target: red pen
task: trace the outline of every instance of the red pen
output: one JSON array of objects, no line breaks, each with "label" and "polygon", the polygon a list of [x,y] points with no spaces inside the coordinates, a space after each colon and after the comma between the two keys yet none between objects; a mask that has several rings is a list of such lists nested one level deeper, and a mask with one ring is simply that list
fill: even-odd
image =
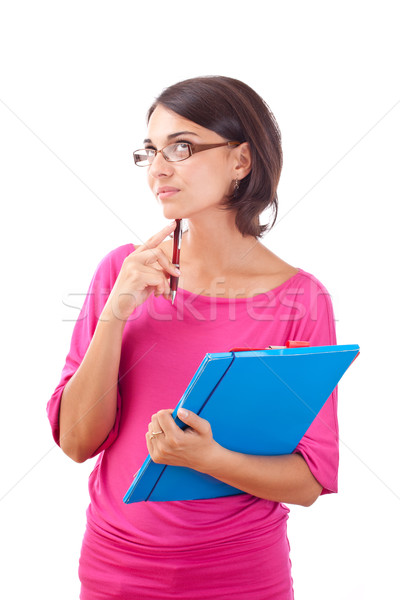
[{"label": "red pen", "polygon": [[[181,219],[176,219],[176,227],[174,231],[173,246],[173,250],[172,262],[179,270],[180,258],[180,254],[182,235],[182,228]],[[173,305],[178,287],[179,278],[180,277],[171,275],[170,279],[171,299]]]}]

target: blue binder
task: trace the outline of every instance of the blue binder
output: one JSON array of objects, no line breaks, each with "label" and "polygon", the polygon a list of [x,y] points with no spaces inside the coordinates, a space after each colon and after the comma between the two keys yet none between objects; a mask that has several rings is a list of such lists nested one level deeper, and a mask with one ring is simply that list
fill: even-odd
[{"label": "blue binder", "polygon": [[[207,354],[203,360],[174,411],[173,417],[180,428],[186,427],[177,416],[177,408],[184,407],[198,414],[210,422],[214,439],[223,446],[231,450],[254,455],[273,455],[290,454],[296,447],[347,369],[359,353],[359,345],[336,345],[330,346],[258,350]],[[212,477],[188,468],[155,464],[148,455],[124,497],[123,502],[191,500],[234,495],[244,493]]]}]

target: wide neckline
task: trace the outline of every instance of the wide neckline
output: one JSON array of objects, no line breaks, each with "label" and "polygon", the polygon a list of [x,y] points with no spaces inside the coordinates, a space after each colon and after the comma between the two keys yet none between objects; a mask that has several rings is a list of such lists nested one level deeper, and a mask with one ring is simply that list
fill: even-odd
[{"label": "wide neckline", "polygon": [[[297,272],[290,277],[279,285],[265,292],[251,296],[243,297],[235,297],[211,296],[200,294],[195,293],[178,286],[177,292],[177,296],[180,295],[188,297],[194,297],[199,300],[206,301],[232,302],[248,302],[248,301],[267,296],[272,293],[274,294],[290,282],[299,275],[304,275],[305,271],[301,268],[297,268]],[[134,250],[136,249],[135,245],[131,244]]]},{"label": "wide neckline", "polygon": [[305,273],[302,268],[297,268],[297,272],[279,285],[265,292],[251,296],[230,297],[218,296],[212,296],[201,294],[197,294],[178,286],[177,293],[177,297],[180,295],[187,298],[193,297],[204,302],[211,301],[215,303],[217,301],[222,303],[241,302],[247,302],[265,297],[271,294],[275,295],[281,289],[288,285],[295,278]]}]

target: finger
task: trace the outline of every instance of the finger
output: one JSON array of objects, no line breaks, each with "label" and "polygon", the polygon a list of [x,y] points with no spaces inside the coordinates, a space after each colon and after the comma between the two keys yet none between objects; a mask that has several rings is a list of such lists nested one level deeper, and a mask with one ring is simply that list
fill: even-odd
[{"label": "finger", "polygon": [[178,434],[182,431],[176,424],[172,417],[173,409],[168,409],[166,410],[162,410],[157,413],[156,417],[156,421],[164,432],[167,437],[172,437]]},{"label": "finger", "polygon": [[183,408],[178,409],[178,415],[179,419],[191,428],[199,433],[203,435],[209,434],[211,432],[211,428],[210,424],[207,420],[202,418],[194,413]]},{"label": "finger", "polygon": [[158,427],[157,429],[158,425],[153,423],[154,422],[150,422],[148,426],[148,430],[145,436],[146,437],[146,441],[148,448],[154,448],[153,443],[156,442],[157,438],[164,437],[164,433],[162,429]]},{"label": "finger", "polygon": [[146,290],[150,293],[153,291],[156,295],[168,294],[170,291],[169,279],[162,270],[150,266],[140,265],[135,272],[128,283],[132,285],[136,291],[142,292]]},{"label": "finger", "polygon": [[154,430],[160,430],[161,426],[159,420],[159,415],[165,412],[166,413],[172,415],[173,411],[173,409],[167,409],[159,411],[158,412],[158,413],[153,414],[150,421],[148,425],[148,431],[150,432]]},{"label": "finger", "polygon": [[163,431],[162,427],[161,427],[157,417],[157,414],[156,414],[152,416],[148,429],[150,434],[153,435],[154,433],[163,432]]},{"label": "finger", "polygon": [[146,442],[147,448],[151,456],[151,458],[153,458],[152,454],[154,450],[154,446],[153,442],[155,442],[155,438],[152,438],[149,432],[147,432],[145,438],[146,438]]},{"label": "finger", "polygon": [[166,272],[172,275],[176,276],[180,276],[180,271],[170,260],[162,249],[157,247],[148,250],[144,250],[141,254],[143,262],[143,264],[147,266],[152,265],[157,262]]},{"label": "finger", "polygon": [[177,222],[173,221],[168,225],[148,239],[145,243],[136,250],[136,252],[140,252],[146,249],[150,249],[155,248],[170,234],[174,231]]}]

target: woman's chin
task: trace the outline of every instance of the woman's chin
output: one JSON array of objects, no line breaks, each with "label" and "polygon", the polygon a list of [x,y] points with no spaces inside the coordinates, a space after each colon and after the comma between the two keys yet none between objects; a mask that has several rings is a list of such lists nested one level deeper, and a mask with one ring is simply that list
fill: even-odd
[{"label": "woman's chin", "polygon": [[168,220],[178,219],[182,218],[182,216],[177,208],[178,207],[163,205],[163,213],[164,217]]}]

